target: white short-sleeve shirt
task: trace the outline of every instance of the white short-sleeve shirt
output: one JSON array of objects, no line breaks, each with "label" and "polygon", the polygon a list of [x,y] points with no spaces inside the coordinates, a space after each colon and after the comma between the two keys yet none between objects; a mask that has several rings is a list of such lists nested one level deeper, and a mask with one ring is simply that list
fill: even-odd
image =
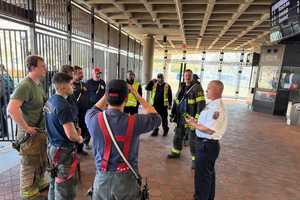
[{"label": "white short-sleeve shirt", "polygon": [[223,103],[221,98],[212,101],[208,103],[204,109],[200,114],[200,116],[198,120],[198,123],[214,131],[215,132],[211,135],[210,135],[197,129],[196,128],[196,133],[197,137],[210,139],[219,140],[221,139],[225,132],[227,128],[227,114]]}]

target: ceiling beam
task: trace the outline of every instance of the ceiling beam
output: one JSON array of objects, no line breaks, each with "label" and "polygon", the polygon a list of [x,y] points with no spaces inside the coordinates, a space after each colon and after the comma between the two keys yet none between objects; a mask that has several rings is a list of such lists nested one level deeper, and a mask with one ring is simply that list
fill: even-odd
[{"label": "ceiling beam", "polygon": [[86,0],[85,3],[92,4],[100,4],[107,3],[111,3],[111,0],[100,0],[102,1],[96,0]]},{"label": "ceiling beam", "polygon": [[174,0],[174,1],[176,5],[176,10],[180,26],[182,34],[183,39],[183,43],[186,44],[186,40],[184,30],[183,21],[182,6],[181,1],[179,0]]},{"label": "ceiling beam", "polygon": [[200,36],[198,40],[196,48],[200,48],[201,42],[204,34],[210,17],[213,11],[213,10],[216,0],[209,0],[207,4],[206,10],[203,20],[200,32]]},{"label": "ceiling beam", "polygon": [[139,22],[135,19],[133,19],[133,17],[131,13],[127,12],[123,4],[119,4],[116,0],[112,0],[111,3],[116,7],[128,17],[130,21],[131,21],[135,24],[140,28],[142,28],[142,25],[138,23]]},{"label": "ceiling beam", "polygon": [[240,38],[247,34],[250,31],[256,28],[257,27],[266,20],[269,19],[270,15],[269,13],[265,13],[267,14],[263,14],[261,18],[253,23],[251,26],[247,27],[247,29],[243,31],[236,37],[232,40],[226,44],[224,45],[222,49],[226,48],[228,46],[236,41]]},{"label": "ceiling beam", "polygon": [[173,40],[168,39],[170,40],[168,40],[171,46],[171,47],[175,49],[176,48],[173,42],[171,41]]},{"label": "ceiling beam", "polygon": [[249,44],[250,44],[256,41],[257,40],[258,40],[264,37],[270,33],[270,31],[267,31],[263,32],[263,33],[259,35],[255,38],[246,42],[239,46],[234,49],[234,50],[238,50]]},{"label": "ceiling beam", "polygon": [[155,39],[155,43],[161,47],[159,48],[164,48],[164,47],[157,39],[156,37]]},{"label": "ceiling beam", "polygon": [[248,8],[254,0],[245,0],[245,2],[240,5],[236,13],[233,14],[231,18],[228,22],[224,27],[223,29],[218,36],[211,44],[208,49],[211,49],[219,40],[230,28],[236,21]]},{"label": "ceiling beam", "polygon": [[117,26],[121,25],[113,19],[111,19],[108,15],[97,9],[95,9],[95,13],[98,13],[100,17],[107,20],[108,22]]},{"label": "ceiling beam", "polygon": [[158,27],[159,28],[163,28],[159,21],[158,17],[157,19],[157,14],[153,12],[153,8],[152,5],[151,5],[146,1],[148,0],[140,0],[144,5],[146,9],[149,13],[151,16],[153,21],[156,22],[156,23]]}]

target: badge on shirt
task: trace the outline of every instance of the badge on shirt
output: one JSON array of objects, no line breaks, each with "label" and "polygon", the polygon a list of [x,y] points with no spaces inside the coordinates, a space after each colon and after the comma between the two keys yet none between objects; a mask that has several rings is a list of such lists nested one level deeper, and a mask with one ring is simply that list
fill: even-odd
[{"label": "badge on shirt", "polygon": [[220,113],[219,112],[215,112],[213,115],[213,119],[216,120],[219,118]]}]

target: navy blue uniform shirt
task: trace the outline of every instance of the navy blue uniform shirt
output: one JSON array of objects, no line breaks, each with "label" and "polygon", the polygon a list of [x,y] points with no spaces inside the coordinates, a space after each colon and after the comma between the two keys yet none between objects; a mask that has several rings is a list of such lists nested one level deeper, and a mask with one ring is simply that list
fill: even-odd
[{"label": "navy blue uniform shirt", "polygon": [[105,93],[105,90],[106,86],[105,82],[101,79],[98,81],[92,80],[94,79],[90,79],[86,81],[85,85],[87,89],[87,95],[89,99],[89,101],[90,107],[91,107],[96,104],[96,102],[100,100]]},{"label": "navy blue uniform shirt", "polygon": [[46,107],[45,117],[46,127],[48,134],[49,143],[54,146],[59,147],[68,147],[73,145],[74,143],[68,139],[63,128],[63,125],[70,122],[75,122],[77,117],[75,111],[74,113],[72,105],[68,102],[68,100],[63,97],[59,95],[55,94],[48,100],[45,107]]},{"label": "navy blue uniform shirt", "polygon": [[[135,114],[136,119],[134,127],[129,156],[129,161],[134,168],[138,170],[138,162],[139,140],[139,134],[146,133],[160,126],[161,122],[161,117],[157,114]],[[98,123],[98,113],[102,111],[95,107],[94,107],[87,111],[85,118],[86,123],[93,140],[93,152],[95,159],[96,165],[96,169],[99,171],[101,167],[101,162],[104,150],[104,140],[103,136],[102,131]],[[107,119],[111,129],[114,135],[125,135],[127,130],[128,122],[128,114],[117,110],[109,109],[105,111],[106,113]],[[115,171],[118,164],[123,162],[112,142],[112,148],[109,161],[107,170],[111,171]],[[123,142],[121,145],[119,142],[121,149],[123,148]]]}]

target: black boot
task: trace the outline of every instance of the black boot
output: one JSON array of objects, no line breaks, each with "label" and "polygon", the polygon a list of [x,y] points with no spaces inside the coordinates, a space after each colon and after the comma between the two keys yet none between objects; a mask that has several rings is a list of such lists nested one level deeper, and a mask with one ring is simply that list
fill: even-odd
[{"label": "black boot", "polygon": [[193,171],[196,167],[196,165],[195,160],[192,160],[191,170],[192,169]]},{"label": "black boot", "polygon": [[151,135],[153,137],[159,136],[158,135],[159,129],[154,129]]},{"label": "black boot", "polygon": [[180,154],[173,153],[169,153],[171,154],[168,154],[167,158],[170,159],[179,159],[180,158]]},{"label": "black boot", "polygon": [[167,127],[168,128],[164,128],[163,137],[164,135],[164,137],[168,135],[169,128]]}]

